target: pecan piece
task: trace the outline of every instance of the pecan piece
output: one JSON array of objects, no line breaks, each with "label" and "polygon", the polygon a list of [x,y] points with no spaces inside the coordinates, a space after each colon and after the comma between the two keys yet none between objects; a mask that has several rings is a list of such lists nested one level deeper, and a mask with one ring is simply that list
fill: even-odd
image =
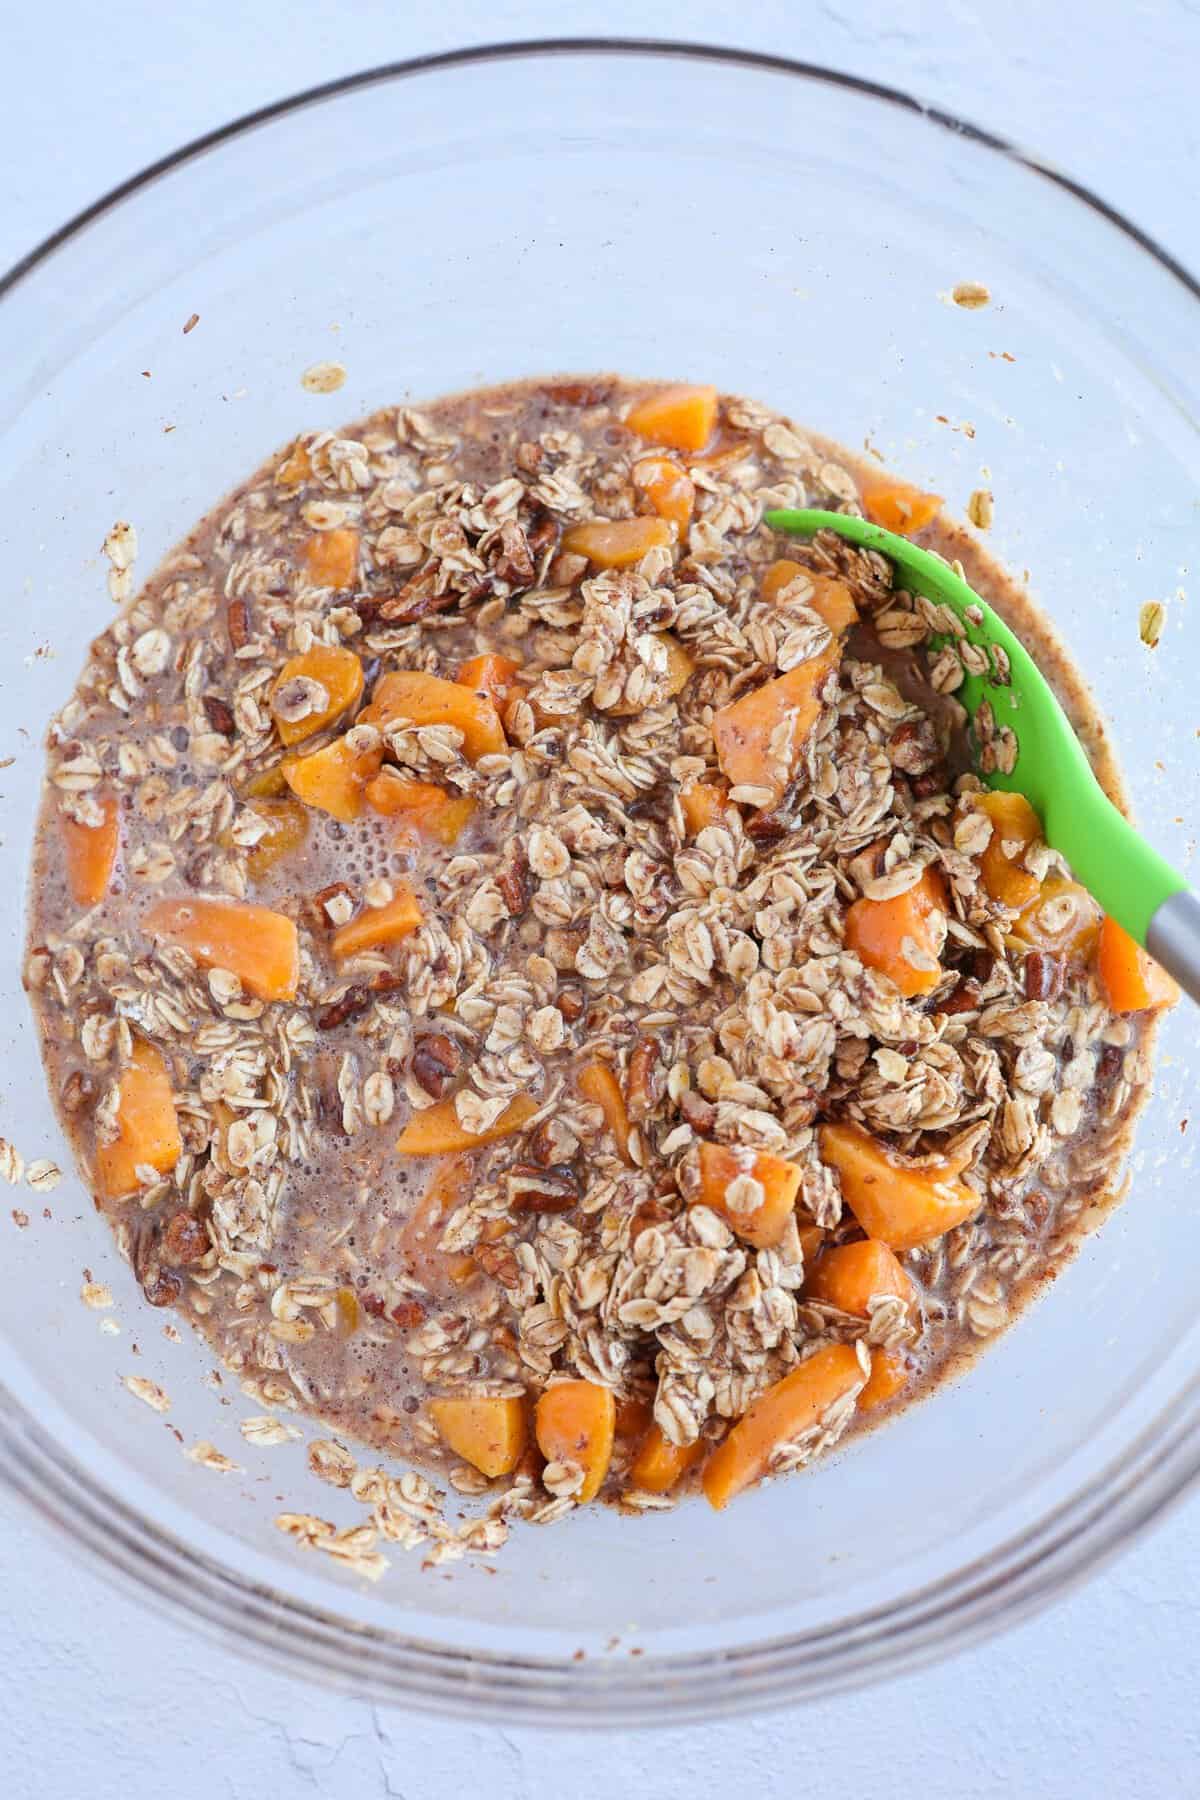
[{"label": "pecan piece", "polygon": [[231,647],[235,653],[248,643],[250,636],[250,623],[248,606],[244,599],[236,598],[229,603],[226,614],[227,631]]},{"label": "pecan piece", "polygon": [[233,737],[237,731],[233,711],[224,699],[214,695],[206,695],[203,699],[203,705],[206,716],[213,731],[226,737]]},{"label": "pecan piece", "polygon": [[956,988],[944,999],[936,1002],[936,1010],[948,1016],[978,1009],[980,1004],[981,994],[979,983],[969,978],[961,980]]},{"label": "pecan piece", "polygon": [[533,883],[525,850],[519,839],[513,839],[505,849],[495,877],[496,883],[511,917],[516,918],[522,916],[529,906],[532,897]]},{"label": "pecan piece", "polygon": [[209,1249],[209,1236],[204,1224],[189,1211],[181,1210],[174,1214],[166,1224],[162,1237],[162,1252],[168,1263],[176,1267],[186,1266],[202,1259]]},{"label": "pecan piece", "polygon": [[377,615],[380,620],[392,623],[411,623],[448,609],[458,601],[459,595],[449,587],[444,593],[435,593],[436,571],[427,567],[410,578],[396,594],[381,601]]},{"label": "pecan piece", "polygon": [[477,1246],[473,1253],[475,1261],[484,1271],[506,1289],[516,1289],[521,1283],[521,1270],[512,1249],[506,1245],[483,1243]]},{"label": "pecan piece", "polygon": [[424,1321],[427,1311],[421,1302],[410,1296],[398,1301],[391,1309],[389,1317],[402,1329],[413,1329]]},{"label": "pecan piece", "polygon": [[545,385],[542,395],[548,404],[575,407],[592,407],[606,402],[611,396],[611,387],[608,383],[581,381],[564,381]]},{"label": "pecan piece", "polygon": [[576,989],[568,986],[561,989],[556,996],[554,1003],[565,1021],[570,1024],[581,1018],[585,1010],[586,1003],[581,993]]},{"label": "pecan piece", "polygon": [[458,1073],[461,1066],[461,1055],[458,1047],[451,1038],[439,1033],[427,1033],[417,1041],[412,1055],[411,1072],[418,1085],[435,1100],[442,1098],[448,1086]]},{"label": "pecan piece", "polygon": [[179,1276],[168,1270],[157,1269],[148,1273],[141,1283],[146,1300],[154,1307],[163,1307],[171,1305],[178,1301],[182,1292],[182,1282]]},{"label": "pecan piece", "polygon": [[328,885],[312,895],[310,904],[320,927],[347,923],[354,914],[354,895],[348,884],[339,881]]},{"label": "pecan piece", "polygon": [[681,1094],[678,1104],[679,1111],[687,1123],[700,1135],[705,1135],[713,1129],[716,1119],[716,1107],[692,1089],[687,1089]]},{"label": "pecan piece", "polygon": [[314,1021],[317,1029],[322,1031],[336,1029],[366,1009],[373,998],[371,990],[365,985],[352,985],[340,996],[317,1014]]},{"label": "pecan piece", "polygon": [[541,509],[532,523],[526,527],[526,538],[531,555],[536,559],[557,542],[558,534],[558,526],[552,515]]},{"label": "pecan piece", "polygon": [[790,827],[790,820],[776,809],[765,809],[752,814],[745,824],[746,833],[756,844],[768,844],[780,841],[787,835]]},{"label": "pecan piece", "polygon": [[1063,990],[1065,973],[1062,959],[1043,951],[1033,950],[1025,954],[1022,971],[1025,997],[1029,1000],[1051,1000],[1058,997]]},{"label": "pecan piece", "polygon": [[657,1109],[666,1092],[666,1073],[662,1063],[659,1043],[654,1039],[641,1037],[631,1053],[625,1084],[625,1097],[630,1120],[640,1123],[650,1118]]},{"label": "pecan piece", "polygon": [[1098,1080],[1112,1083],[1123,1071],[1124,1051],[1115,1045],[1106,1045],[1101,1052],[1098,1063],[1097,1072]]},{"label": "pecan piece", "polygon": [[519,1163],[508,1171],[506,1178],[509,1211],[513,1213],[560,1214],[573,1210],[580,1197],[579,1184],[572,1168],[564,1163],[543,1168]]},{"label": "pecan piece", "polygon": [[95,1091],[95,1085],[91,1077],[80,1070],[75,1070],[66,1079],[60,1091],[60,1101],[64,1111],[72,1114],[82,1109],[85,1104],[93,1098]]}]

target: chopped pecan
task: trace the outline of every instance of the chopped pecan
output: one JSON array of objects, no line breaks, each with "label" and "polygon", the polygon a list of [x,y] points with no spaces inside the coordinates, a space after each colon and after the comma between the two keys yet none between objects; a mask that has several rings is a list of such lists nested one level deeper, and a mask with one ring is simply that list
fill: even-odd
[{"label": "chopped pecan", "polygon": [[745,825],[746,834],[757,844],[768,844],[780,841],[786,836],[790,828],[790,820],[776,808],[759,810],[750,816]]},{"label": "chopped pecan", "polygon": [[1058,997],[1063,990],[1065,973],[1062,959],[1040,950],[1032,950],[1025,955],[1022,969],[1025,998],[1029,1000],[1050,1000]]},{"label": "chopped pecan", "polygon": [[558,526],[552,515],[541,509],[531,524],[526,527],[526,536],[529,549],[534,558],[538,558],[558,541]]},{"label": "chopped pecan", "polygon": [[364,1311],[374,1318],[381,1318],[385,1316],[386,1308],[383,1299],[379,1296],[367,1293],[359,1294],[359,1301]]},{"label": "chopped pecan", "polygon": [[570,587],[587,572],[589,558],[572,552],[560,552],[552,561],[548,570],[548,581],[552,586]]},{"label": "chopped pecan", "polygon": [[910,779],[910,784],[914,799],[923,799],[947,791],[951,784],[951,778],[945,763],[940,761],[930,769]]},{"label": "chopped pecan", "polygon": [[402,1329],[413,1329],[424,1321],[426,1314],[426,1308],[420,1301],[412,1297],[404,1297],[390,1309],[390,1318]]},{"label": "chopped pecan", "polygon": [[889,740],[888,753],[894,768],[911,777],[927,775],[939,758],[939,751],[932,722],[927,717],[918,721],[909,721],[900,725]]},{"label": "chopped pecan", "polygon": [[156,1307],[163,1307],[175,1304],[181,1296],[183,1284],[179,1276],[168,1270],[158,1269],[149,1271],[142,1282],[143,1293],[150,1304]]},{"label": "chopped pecan", "polygon": [[947,997],[936,1002],[935,1010],[947,1015],[953,1015],[978,1009],[981,997],[981,990],[978,982],[967,978],[960,980],[958,985]]},{"label": "chopped pecan", "polygon": [[412,623],[430,615],[442,612],[456,604],[460,596],[452,588],[440,593],[435,592],[436,570],[428,567],[411,577],[395,595],[382,599],[375,615],[382,621],[393,623]]},{"label": "chopped pecan", "polygon": [[493,570],[496,577],[516,587],[526,587],[534,581],[535,567],[526,533],[516,519],[509,519],[502,525],[499,542],[499,553],[493,562]]},{"label": "chopped pecan", "polygon": [[[586,1005],[584,998],[578,989],[569,986],[561,988],[555,998],[554,1003],[564,1019],[568,1024],[576,1022],[583,1015]],[[574,967],[573,958],[570,966]]]},{"label": "chopped pecan", "polygon": [[173,1215],[165,1226],[162,1237],[162,1252],[168,1263],[175,1267],[182,1267],[201,1260],[209,1250],[209,1236],[204,1224],[189,1211],[182,1209]]},{"label": "chopped pecan", "polygon": [[540,470],[544,459],[544,450],[540,443],[533,441],[524,441],[517,446],[515,454],[516,467],[524,473],[534,475]]},{"label": "chopped pecan", "polygon": [[311,899],[311,907],[316,916],[318,925],[323,928],[348,922],[354,911],[354,895],[347,883],[340,881],[331,884],[314,893]]},{"label": "chopped pecan", "polygon": [[526,1145],[527,1154],[533,1162],[544,1168],[557,1164],[566,1164],[579,1151],[578,1139],[565,1123],[552,1117],[541,1121],[529,1135]]},{"label": "chopped pecan", "polygon": [[1111,1082],[1116,1080],[1123,1070],[1124,1051],[1115,1045],[1106,1045],[1100,1053],[1097,1070],[1098,1080],[1105,1082]]},{"label": "chopped pecan", "polygon": [[630,1241],[634,1242],[643,1231],[657,1225],[665,1223],[672,1217],[672,1210],[661,1198],[655,1197],[642,1202],[634,1212],[630,1232]]},{"label": "chopped pecan", "polygon": [[474,1259],[484,1271],[501,1285],[510,1290],[519,1287],[521,1280],[521,1269],[512,1249],[506,1245],[481,1243],[473,1251]]},{"label": "chopped pecan", "polygon": [[236,598],[229,603],[226,614],[227,632],[232,649],[236,652],[247,645],[250,638],[250,622],[248,605],[244,599]]},{"label": "chopped pecan", "polygon": [[206,695],[203,699],[203,706],[208,721],[214,732],[227,737],[235,736],[236,726],[233,711],[224,699],[214,695]]},{"label": "chopped pecan", "polygon": [[461,1067],[461,1052],[452,1039],[440,1033],[427,1033],[417,1040],[412,1056],[411,1072],[420,1087],[434,1099],[440,1099]]},{"label": "chopped pecan", "polygon": [[565,1164],[555,1164],[545,1168],[519,1163],[509,1170],[505,1178],[510,1213],[562,1214],[573,1209],[580,1198],[579,1184],[572,1168]]},{"label": "chopped pecan", "polygon": [[700,1135],[705,1135],[713,1129],[716,1119],[716,1107],[692,1089],[687,1089],[681,1095],[678,1103],[679,1111],[687,1123]]},{"label": "chopped pecan", "polygon": [[630,1120],[641,1123],[650,1118],[657,1109],[666,1091],[666,1072],[663,1066],[658,1040],[641,1037],[631,1054],[625,1084],[625,1097]]},{"label": "chopped pecan", "polygon": [[374,998],[371,989],[365,985],[352,985],[339,997],[316,1014],[315,1021],[316,1028],[323,1031],[336,1029],[366,1009]]},{"label": "chopped pecan", "polygon": [[551,405],[574,407],[588,407],[600,405],[609,400],[612,391],[610,383],[581,381],[564,381],[545,385],[542,391],[544,399]]},{"label": "chopped pecan", "polygon": [[502,855],[495,879],[510,916],[516,918],[522,916],[529,906],[533,891],[533,883],[525,850],[519,839],[514,838],[507,845]]}]

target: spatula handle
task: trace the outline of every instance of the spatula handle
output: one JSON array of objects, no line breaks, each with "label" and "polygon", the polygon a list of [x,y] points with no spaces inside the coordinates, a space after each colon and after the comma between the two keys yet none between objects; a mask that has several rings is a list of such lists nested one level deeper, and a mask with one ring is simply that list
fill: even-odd
[{"label": "spatula handle", "polygon": [[1171,894],[1152,915],[1146,934],[1146,947],[1151,955],[1195,1001],[1200,1002],[1200,897],[1189,889]]}]

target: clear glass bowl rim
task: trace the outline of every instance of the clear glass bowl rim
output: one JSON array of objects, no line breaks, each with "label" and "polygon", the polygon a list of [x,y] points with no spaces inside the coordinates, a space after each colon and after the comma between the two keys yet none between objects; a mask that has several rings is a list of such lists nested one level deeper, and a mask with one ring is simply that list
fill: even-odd
[{"label": "clear glass bowl rim", "polygon": [[[318,1679],[363,1697],[450,1714],[565,1726],[681,1723],[817,1699],[925,1665],[965,1648],[1039,1610],[1127,1546],[1200,1478],[1200,1373],[1089,1483],[1030,1527],[983,1557],[881,1608],[849,1616],[834,1626],[714,1653],[645,1656],[639,1661],[572,1662],[464,1651],[413,1637],[354,1626],[337,1614],[290,1598],[201,1554],[133,1508],[68,1455],[0,1382],[0,1477],[93,1568],[124,1588],[139,1589],[178,1619],[289,1673]],[[690,60],[772,72],[849,91],[902,110],[1025,168],[1100,216],[1200,301],[1200,282],[1158,242],[1084,185],[1000,136],[881,83],[776,54],[685,41],[611,37],[575,37],[501,41],[399,60],[321,84],[243,115],[167,154],[81,210],[0,276],[0,301],[80,233],[152,183],[231,141],[285,115],[371,86],[467,66],[541,57],[597,55]]]}]

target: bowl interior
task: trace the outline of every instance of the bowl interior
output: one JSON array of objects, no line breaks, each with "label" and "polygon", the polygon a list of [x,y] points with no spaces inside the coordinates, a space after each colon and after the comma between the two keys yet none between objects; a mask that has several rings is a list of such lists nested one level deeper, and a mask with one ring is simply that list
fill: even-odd
[{"label": "bowl interior", "polygon": [[[973,487],[995,491],[994,548],[1031,583],[1112,721],[1140,820],[1165,852],[1187,867],[1200,769],[1180,588],[1200,492],[1195,295],[1117,225],[1017,159],[854,86],[747,60],[582,49],[462,60],[366,82],[290,110],[177,165],[80,229],[3,297],[0,330],[8,378],[0,409],[0,487],[9,540],[11,600],[0,621],[5,934],[18,944],[44,727],[109,613],[100,543],[116,518],[137,525],[143,576],[216,500],[294,432],[486,381],[561,369],[700,379],[765,400],[854,449],[867,445],[961,511]],[[368,1590],[321,1557],[303,1556],[272,1527],[281,1507],[355,1523],[360,1513],[307,1473],[303,1445],[256,1450],[238,1435],[238,1418],[257,1410],[190,1340],[172,1344],[140,1297],[73,1173],[51,1194],[11,1193],[28,1227],[2,1222],[11,1284],[0,1327],[0,1366],[15,1444],[30,1416],[102,1523],[116,1494],[180,1605],[190,1605],[180,1544],[214,1574],[232,1624],[248,1593],[264,1597],[287,1632],[291,1606],[321,1613],[366,1687],[381,1644],[417,1645],[415,1660],[463,1651],[603,1666],[611,1709],[637,1712],[647,1658],[738,1652],[801,1635],[853,1659],[854,1622],[976,1566],[1090,1484],[1180,1393],[1199,1338],[1190,1273],[1190,1137],[1180,1133],[1198,1057],[1184,1012],[1165,1030],[1158,1084],[1139,1131],[1130,1199],[1038,1306],[963,1379],[806,1477],[767,1487],[719,1518],[698,1502],[639,1522],[601,1515],[515,1535],[493,1571],[461,1563],[430,1573],[397,1549],[385,1581]],[[1,969],[4,1133],[25,1156],[69,1161],[47,1101],[15,958]],[[738,1705],[697,1674],[677,1674],[657,1710]],[[117,1336],[78,1300],[85,1267],[115,1289]],[[1152,598],[1173,602],[1157,654],[1138,642],[1138,606]],[[299,384],[305,367],[332,358],[348,371],[340,393],[314,397]],[[120,1385],[133,1372],[161,1382],[172,1404],[154,1415]],[[205,1437],[241,1466],[218,1477],[180,1453]],[[506,1689],[508,1712],[541,1705],[542,1675],[527,1671]],[[992,303],[968,312],[948,299],[958,281],[986,282]],[[820,1658],[787,1673],[792,1694],[820,1686]],[[476,1669],[474,1705],[499,1705],[496,1681]]]}]

